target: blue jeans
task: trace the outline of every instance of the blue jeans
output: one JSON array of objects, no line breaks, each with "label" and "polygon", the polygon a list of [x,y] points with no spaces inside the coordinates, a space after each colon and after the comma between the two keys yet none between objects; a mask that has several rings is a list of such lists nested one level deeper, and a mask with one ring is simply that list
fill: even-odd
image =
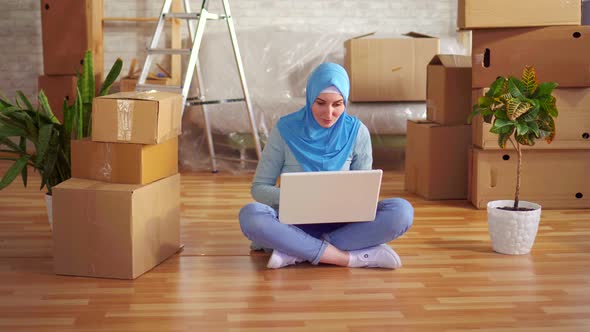
[{"label": "blue jeans", "polygon": [[241,209],[239,215],[240,227],[245,236],[253,242],[266,248],[275,249],[292,256],[306,260],[317,265],[326,248],[330,244],[341,250],[346,251],[361,249],[386,243],[404,234],[412,225],[414,211],[412,205],[407,201],[401,198],[384,199],[378,203],[375,220],[368,222],[340,223],[293,225],[282,224],[279,220],[277,211],[268,205],[257,203],[249,203]]}]

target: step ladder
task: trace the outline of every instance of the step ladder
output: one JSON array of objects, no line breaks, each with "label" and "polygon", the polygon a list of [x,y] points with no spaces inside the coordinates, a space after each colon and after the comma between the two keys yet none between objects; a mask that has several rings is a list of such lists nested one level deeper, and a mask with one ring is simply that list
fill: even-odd
[{"label": "step ladder", "polygon": [[[182,6],[185,12],[171,12],[172,0],[165,0],[149,47],[144,65],[136,87],[136,91],[145,91],[154,90],[174,92],[182,94],[183,98],[183,113],[188,106],[200,105],[203,111],[204,123],[213,174],[218,172],[216,159],[244,162],[257,162],[257,160],[246,160],[244,156],[236,158],[217,157],[215,153],[209,119],[207,113],[207,105],[216,104],[241,102],[245,103],[248,114],[249,121],[258,160],[260,160],[261,148],[258,132],[247,85],[233,21],[229,5],[229,0],[221,0],[225,12],[221,15],[210,13],[208,9],[209,0],[203,0],[199,12],[191,12],[190,0],[182,0]],[[243,93],[243,97],[218,100],[207,100],[203,94],[201,88],[202,80],[201,69],[198,58],[199,52],[206,26],[207,20],[225,20],[230,37],[235,61]],[[188,64],[181,82],[182,86],[147,84],[145,83],[153,61],[153,55],[182,55],[189,56]],[[191,47],[186,49],[164,48],[158,48],[160,40],[167,18],[185,20],[187,24],[188,34],[191,38]],[[198,95],[189,97],[192,79],[196,80]]]}]

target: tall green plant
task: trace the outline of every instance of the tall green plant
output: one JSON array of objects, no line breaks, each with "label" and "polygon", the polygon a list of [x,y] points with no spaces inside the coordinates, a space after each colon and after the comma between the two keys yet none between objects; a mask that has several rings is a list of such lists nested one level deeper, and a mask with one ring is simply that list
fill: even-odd
[{"label": "tall green plant", "polygon": [[[77,93],[72,105],[68,105],[65,99],[63,103],[63,124],[59,121],[52,111],[44,91],[40,91],[38,95],[38,105],[36,109],[21,91],[17,91],[17,96],[14,104],[10,102],[4,97],[0,97],[0,152],[8,152],[9,156],[0,159],[14,161],[13,165],[9,168],[0,181],[0,191],[12,183],[20,173],[25,187],[27,186],[28,166],[39,172],[42,180],[40,190],[46,187],[49,195],[53,187],[71,177],[70,148],[71,138],[78,139],[90,136],[91,132],[91,123],[92,101],[95,95],[95,82],[92,65],[93,61],[91,51],[86,51],[82,71],[78,74]],[[99,95],[106,95],[121,72],[122,66],[122,59],[117,59],[110,70],[100,90]],[[27,152],[27,140],[35,146],[35,152],[31,153]],[[14,137],[19,143],[13,142]]]},{"label": "tall green plant", "polygon": [[523,71],[522,78],[508,77],[499,77],[492,83],[484,96],[479,98],[478,103],[473,106],[473,110],[469,117],[469,123],[475,115],[481,115],[486,123],[493,123],[490,132],[498,134],[498,145],[504,149],[508,140],[518,153],[515,196],[513,209],[518,211],[522,162],[522,145],[534,145],[536,139],[545,139],[548,143],[552,142],[556,134],[554,118],[558,116],[558,111],[556,105],[556,99],[552,94],[553,90],[557,87],[557,83],[547,82],[539,84],[534,67],[527,66]]}]

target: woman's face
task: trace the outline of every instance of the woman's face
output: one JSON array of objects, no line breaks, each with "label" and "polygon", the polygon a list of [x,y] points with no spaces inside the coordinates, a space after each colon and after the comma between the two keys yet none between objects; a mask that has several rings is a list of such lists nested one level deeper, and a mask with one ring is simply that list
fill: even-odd
[{"label": "woman's face", "polygon": [[329,128],[334,125],[340,116],[345,110],[345,106],[343,98],[340,94],[332,93],[321,93],[315,100],[311,108],[314,118],[319,125],[324,128]]}]

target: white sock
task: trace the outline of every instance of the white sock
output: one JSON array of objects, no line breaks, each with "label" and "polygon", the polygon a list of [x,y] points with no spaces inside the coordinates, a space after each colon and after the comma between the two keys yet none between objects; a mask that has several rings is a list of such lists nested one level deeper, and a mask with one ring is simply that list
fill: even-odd
[{"label": "white sock", "polygon": [[402,267],[401,259],[393,249],[386,244],[381,244],[381,245],[359,250],[350,251],[349,253],[350,257],[348,267],[376,267],[381,268],[396,269]]},{"label": "white sock", "polygon": [[302,262],[305,260],[299,258],[288,255],[277,250],[273,250],[272,254],[267,264],[267,268],[277,269],[280,268]]}]

